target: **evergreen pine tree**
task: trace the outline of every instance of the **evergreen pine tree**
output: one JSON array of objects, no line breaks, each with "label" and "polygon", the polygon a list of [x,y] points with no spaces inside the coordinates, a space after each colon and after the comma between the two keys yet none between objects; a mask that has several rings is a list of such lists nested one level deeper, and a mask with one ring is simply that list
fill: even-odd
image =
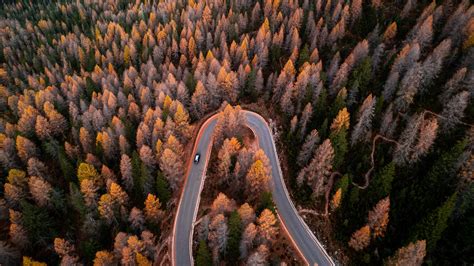
[{"label": "evergreen pine tree", "polygon": [[339,131],[331,132],[330,139],[333,146],[335,155],[334,154],[333,167],[334,169],[338,169],[341,166],[344,161],[345,156],[348,150],[347,131],[346,127],[342,127]]},{"label": "evergreen pine tree", "polygon": [[64,178],[65,178],[66,181],[70,181],[75,180],[75,175],[76,171],[74,170],[74,166],[72,165],[63,149],[61,149],[63,148],[59,149],[58,158],[59,165]]},{"label": "evergreen pine tree", "polygon": [[56,228],[53,219],[45,208],[40,208],[25,201],[22,201],[21,204],[22,210],[22,214],[21,223],[24,227],[28,233],[29,240],[35,245],[44,246],[52,242],[53,237],[56,235]]},{"label": "evergreen pine tree", "polygon": [[198,252],[197,251],[196,261],[196,265],[199,266],[212,266],[212,261],[211,254],[208,247],[207,243],[203,240],[202,239],[199,243]]},{"label": "evergreen pine tree", "polygon": [[226,249],[226,259],[229,263],[233,264],[237,264],[237,262],[240,256],[239,246],[240,244],[242,232],[242,222],[239,214],[237,211],[233,211],[230,216],[228,223],[229,228],[228,241]]},{"label": "evergreen pine tree", "polygon": [[142,180],[142,170],[142,163],[137,152],[135,150],[132,154],[132,167],[133,187],[134,195],[140,199],[144,200],[145,197],[141,180]]},{"label": "evergreen pine tree", "polygon": [[172,195],[167,179],[166,179],[161,171],[158,171],[158,174],[156,180],[156,189],[157,195],[160,200],[161,201],[163,206],[165,206]]},{"label": "evergreen pine tree", "polygon": [[436,248],[437,243],[441,238],[442,234],[448,225],[448,221],[452,214],[454,209],[457,198],[457,194],[456,192],[448,198],[441,206],[436,209],[424,219],[416,226],[415,232],[412,238],[413,242],[417,239],[427,239],[427,252],[432,251]]},{"label": "evergreen pine tree", "polygon": [[392,182],[394,178],[395,174],[395,164],[392,162],[382,168],[374,177],[369,186],[368,191],[368,198],[373,200],[370,205],[374,204],[376,201],[389,195],[392,186]]}]

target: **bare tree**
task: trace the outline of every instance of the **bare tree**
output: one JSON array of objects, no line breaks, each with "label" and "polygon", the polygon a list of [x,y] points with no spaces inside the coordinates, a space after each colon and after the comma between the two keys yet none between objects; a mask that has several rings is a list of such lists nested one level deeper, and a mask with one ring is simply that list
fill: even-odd
[{"label": "bare tree", "polygon": [[444,86],[443,91],[438,97],[439,100],[444,104],[446,104],[448,100],[462,88],[463,88],[463,82],[467,76],[467,72],[468,72],[466,67],[465,67],[456,71],[456,72],[448,81]]},{"label": "bare tree", "polygon": [[239,249],[241,254],[241,258],[246,258],[248,255],[248,251],[252,246],[255,239],[258,233],[257,228],[254,223],[249,223],[245,228],[244,232],[243,232],[241,241]]},{"label": "bare tree", "polygon": [[421,84],[422,80],[422,67],[420,63],[415,63],[407,72],[401,81],[399,90],[397,93],[397,97],[394,102],[395,107],[397,111],[405,112],[412,103],[413,103],[415,95],[417,94]]},{"label": "bare tree", "polygon": [[306,133],[306,130],[307,124],[311,118],[313,111],[313,109],[311,103],[308,103],[305,107],[303,111],[299,122],[300,128],[299,134],[302,139]]},{"label": "bare tree", "polygon": [[376,97],[372,97],[371,93],[364,101],[362,105],[359,109],[358,117],[358,121],[354,128],[352,132],[351,140],[351,144],[354,145],[365,138],[366,139],[370,133],[372,126],[372,121],[374,113],[375,105],[376,101]]},{"label": "bare tree", "polygon": [[257,265],[266,265],[267,263],[267,261],[269,254],[270,256],[269,251],[267,246],[262,244],[262,245],[259,246],[255,252],[248,257],[247,262],[248,265],[256,266]]},{"label": "bare tree", "polygon": [[219,253],[224,251],[227,245],[228,228],[227,224],[227,220],[223,214],[217,214],[212,220],[209,226],[209,245],[212,250],[214,261],[219,261]]},{"label": "bare tree", "polygon": [[438,123],[436,117],[431,119],[425,119],[420,126],[420,130],[417,144],[413,147],[413,151],[411,157],[411,161],[418,161],[420,157],[427,153],[433,144],[437,135]]},{"label": "bare tree", "polygon": [[442,68],[444,61],[451,51],[452,43],[450,39],[446,39],[441,42],[425,60],[422,65],[422,72],[423,70],[421,85],[422,93],[432,84],[434,80],[439,74]]},{"label": "bare tree", "polygon": [[407,0],[407,2],[405,4],[401,13],[401,17],[404,18],[406,18],[416,5],[417,2],[413,0]]},{"label": "bare tree", "polygon": [[383,115],[381,124],[380,129],[380,133],[385,136],[390,137],[392,137],[398,124],[398,117],[394,117],[393,108],[393,104],[390,104]]},{"label": "bare tree", "polygon": [[331,83],[339,68],[340,57],[340,53],[338,52],[336,52],[336,53],[333,57],[330,63],[329,70],[328,68],[327,74],[329,82]]},{"label": "bare tree", "polygon": [[441,115],[443,118],[441,121],[441,128],[444,132],[448,132],[461,122],[461,120],[464,116],[464,112],[469,103],[470,98],[470,94],[466,91],[462,91],[451,98],[444,106]]},{"label": "bare tree", "polygon": [[315,148],[317,144],[320,140],[318,130],[314,129],[307,135],[304,143],[301,148],[301,150],[298,156],[297,160],[297,164],[301,167],[307,164],[309,160],[312,156]]},{"label": "bare tree", "polygon": [[327,188],[328,178],[332,168],[332,162],[334,158],[334,150],[329,139],[326,139],[318,148],[315,153],[313,158],[309,164],[304,168],[300,172],[297,178],[298,185],[302,185],[305,180],[309,186],[312,187],[314,196],[318,197],[324,194]]},{"label": "bare tree", "polygon": [[399,144],[396,149],[394,153],[394,161],[398,164],[403,164],[409,162],[409,157],[412,151],[412,147],[414,144],[419,131],[419,128],[423,120],[423,116],[420,114],[414,114],[407,123],[407,125],[405,129],[402,133],[399,139]]}]

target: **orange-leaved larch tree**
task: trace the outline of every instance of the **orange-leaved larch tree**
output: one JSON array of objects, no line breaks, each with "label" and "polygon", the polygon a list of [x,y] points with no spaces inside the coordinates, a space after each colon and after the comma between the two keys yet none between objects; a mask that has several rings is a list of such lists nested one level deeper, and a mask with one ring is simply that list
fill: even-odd
[{"label": "orange-leaved larch tree", "polygon": [[360,251],[366,248],[370,243],[371,236],[370,227],[366,225],[354,232],[349,242],[349,246],[356,250],[356,251]]}]

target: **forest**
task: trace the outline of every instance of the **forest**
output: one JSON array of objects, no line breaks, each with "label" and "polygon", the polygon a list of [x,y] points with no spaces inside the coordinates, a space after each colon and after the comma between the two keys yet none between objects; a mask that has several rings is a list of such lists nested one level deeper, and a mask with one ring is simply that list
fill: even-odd
[{"label": "forest", "polygon": [[170,241],[175,216],[198,128],[212,114],[219,114],[192,247],[195,265],[239,265],[302,264],[295,247],[282,229],[270,190],[272,170],[264,153],[238,113],[245,109],[258,113],[270,123],[288,193],[300,214],[337,265],[473,265],[474,259],[474,5],[468,0],[185,0],[57,0],[6,0],[0,5],[0,265],[170,265],[172,259]]}]

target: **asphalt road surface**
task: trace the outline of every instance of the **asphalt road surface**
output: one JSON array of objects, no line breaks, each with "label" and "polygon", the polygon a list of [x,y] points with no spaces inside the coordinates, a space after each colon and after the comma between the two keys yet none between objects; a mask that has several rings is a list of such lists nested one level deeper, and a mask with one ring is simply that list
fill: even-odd
[{"label": "asphalt road surface", "polygon": [[[264,119],[259,115],[253,112],[248,111],[244,111],[248,127],[254,132],[259,142],[259,146],[263,149],[270,161],[272,169],[272,189],[273,199],[276,205],[279,218],[283,224],[297,250],[309,265],[333,265],[335,264],[311,231],[298,214],[288,194],[283,178],[273,138],[270,129]],[[184,190],[181,197],[174,225],[172,243],[172,257],[173,265],[181,266],[193,264],[192,249],[193,233],[194,223],[197,215],[200,199],[200,195],[204,182],[206,169],[212,146],[212,136],[217,120],[217,114],[207,120],[202,126],[199,132],[194,148],[192,159],[194,159],[194,154],[199,153],[202,155],[199,163],[195,165],[190,159]]]}]

